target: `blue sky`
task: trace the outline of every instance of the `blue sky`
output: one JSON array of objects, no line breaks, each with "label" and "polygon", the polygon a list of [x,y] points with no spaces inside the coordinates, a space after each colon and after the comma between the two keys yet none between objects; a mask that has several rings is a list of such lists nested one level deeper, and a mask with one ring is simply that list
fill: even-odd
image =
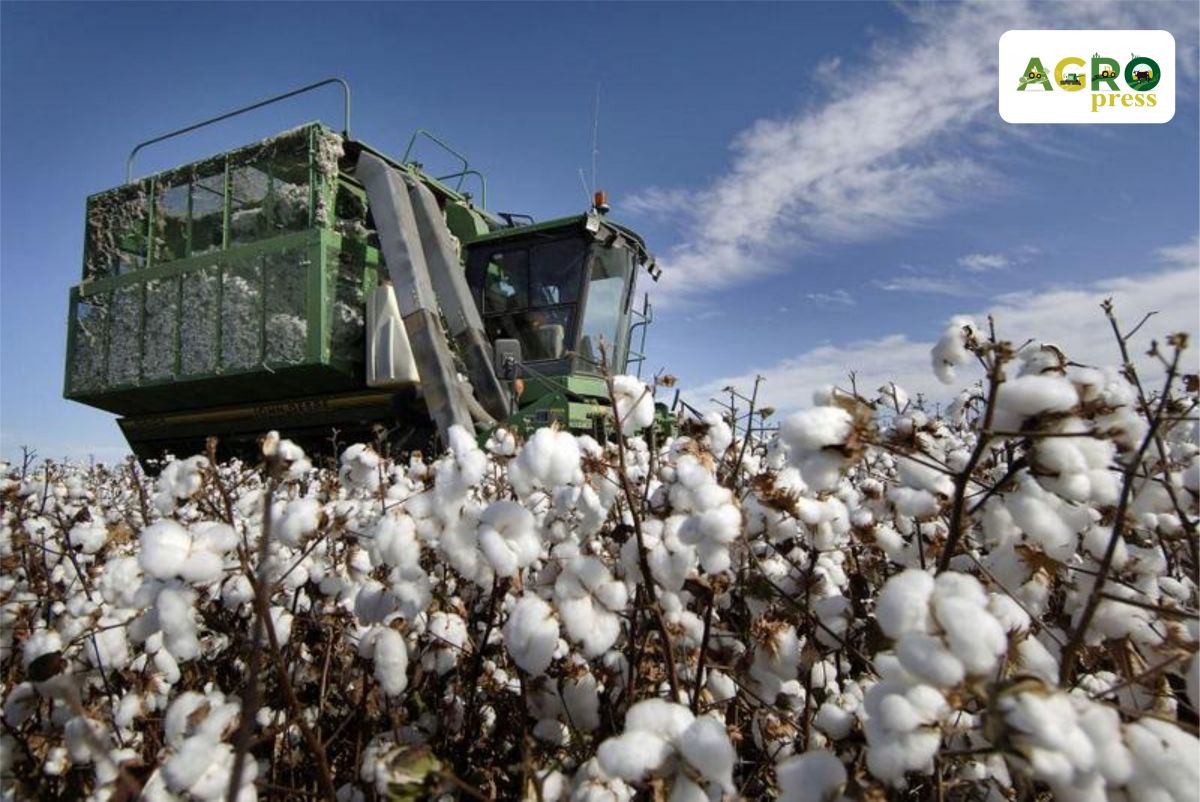
[{"label": "blue sky", "polygon": [[[1036,336],[1070,343],[1090,361],[1109,358],[1095,302],[1106,293],[1138,313],[1159,307],[1161,328],[1195,328],[1200,295],[1196,239],[1200,206],[1197,80],[1197,8],[1194,3],[925,5],[871,3],[723,4],[4,4],[0,8],[0,446],[6,457],[27,442],[46,456],[122,453],[112,417],[60,399],[67,293],[79,277],[85,197],[122,182],[125,156],[133,142],[239,104],[330,75],[346,76],[354,90],[355,137],[399,156],[416,126],[437,131],[489,175],[490,207],[545,218],[581,210],[586,201],[577,170],[590,166],[593,103],[600,85],[599,183],[611,194],[615,217],[640,229],[665,266],[650,357],[702,396],[726,383],[766,375],[768,399],[780,408],[806,403],[814,385],[839,380],[855,366],[867,382],[891,376],[920,392],[930,385],[927,350],[952,314],[995,311],[1017,341]],[[994,65],[997,39],[1007,28],[1166,28],[1176,36],[1180,77],[1176,117],[1162,126],[1009,126],[996,113]],[[137,171],[149,172],[245,143],[313,118],[337,124],[341,108],[333,91],[293,101],[145,153]]]}]

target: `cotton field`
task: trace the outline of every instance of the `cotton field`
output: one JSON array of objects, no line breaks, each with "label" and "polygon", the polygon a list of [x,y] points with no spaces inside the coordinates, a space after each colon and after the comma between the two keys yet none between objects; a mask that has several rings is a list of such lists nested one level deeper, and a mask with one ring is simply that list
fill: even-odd
[{"label": "cotton field", "polygon": [[[316,799],[521,799],[542,802],[900,799],[1195,800],[1200,792],[1197,530],[1200,466],[1195,355],[1182,335],[1117,337],[1112,368],[1078,366],[1057,348],[957,317],[932,352],[930,368],[948,384],[970,362],[985,374],[946,408],[909,398],[902,388],[816,388],[813,405],[776,421],[768,409],[703,412],[685,417],[673,436],[654,430],[657,382],[611,377],[620,439],[607,443],[549,428],[523,439],[499,429],[484,444],[456,429],[444,454],[388,456],[369,444],[352,445],[328,466],[273,433],[264,435],[260,464],[215,464],[205,455],[180,455],[150,478],[133,465],[6,465],[0,480],[4,798],[193,800]],[[1148,381],[1132,365],[1146,349],[1161,369]]]}]

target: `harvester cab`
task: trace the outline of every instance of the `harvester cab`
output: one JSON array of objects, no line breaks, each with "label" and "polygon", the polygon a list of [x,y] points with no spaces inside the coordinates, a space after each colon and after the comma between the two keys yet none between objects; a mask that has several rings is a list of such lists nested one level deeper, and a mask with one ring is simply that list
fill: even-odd
[{"label": "harvester cab", "polygon": [[[357,440],[380,441],[397,450],[431,447],[457,425],[482,437],[499,425],[522,431],[546,425],[602,434],[612,426],[604,374],[624,372],[639,364],[651,308],[633,304],[638,274],[657,279],[659,270],[638,234],[608,219],[605,198],[581,214],[543,222],[486,211],[486,180],[462,157],[425,131],[418,131],[403,158],[394,160],[349,135],[349,88],[333,78],[149,140],[131,152],[127,184],[88,198],[83,281],[71,290],[65,397],[121,415],[118,422],[134,453],[146,464],[166,452],[194,453],[215,437],[221,455],[253,454],[260,434],[272,428],[319,454]],[[315,122],[249,146],[134,181],[132,160],[144,146],[331,83],[345,92],[345,119],[341,135]],[[412,159],[414,147],[428,139],[461,160],[461,170],[435,178]],[[469,180],[479,184],[479,204],[463,187]]]}]

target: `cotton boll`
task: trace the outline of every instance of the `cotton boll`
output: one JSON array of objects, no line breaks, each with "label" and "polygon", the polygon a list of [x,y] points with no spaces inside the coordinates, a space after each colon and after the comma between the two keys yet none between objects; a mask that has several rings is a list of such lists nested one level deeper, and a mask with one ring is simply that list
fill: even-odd
[{"label": "cotton boll", "polygon": [[1012,633],[1027,631],[1032,623],[1029,614],[1010,596],[1004,593],[997,593],[990,596],[987,603],[987,608],[990,614],[999,622],[1006,632]]},{"label": "cotton boll", "polygon": [[82,649],[84,656],[90,665],[106,672],[116,671],[125,668],[130,660],[128,641],[122,622],[108,616],[100,618],[97,624],[97,631],[85,640]]},{"label": "cotton boll", "polygon": [[736,759],[736,755],[723,722],[717,720],[710,716],[701,716],[685,729],[678,739],[678,749],[682,757],[699,773],[711,782],[716,784],[727,793],[733,793],[734,789],[732,774]]},{"label": "cotton boll", "polygon": [[996,428],[1019,428],[1026,418],[1047,413],[1067,413],[1079,403],[1079,396],[1073,384],[1065,377],[1054,375],[1039,374],[1020,376],[1002,383],[999,388],[996,401]]},{"label": "cotton boll", "polygon": [[[900,736],[883,739],[871,745],[867,753],[867,766],[871,774],[886,782],[897,784],[903,780],[905,774],[910,771],[931,772],[933,767],[933,760],[939,750],[941,741],[940,731],[932,730],[920,730]],[[868,721],[867,730],[869,742],[874,728]]]},{"label": "cotton boll", "polygon": [[108,538],[108,531],[103,521],[94,518],[88,521],[77,524],[70,529],[68,536],[71,545],[79,550],[84,554],[95,554],[104,546]]},{"label": "cotton boll", "polygon": [[558,644],[559,626],[550,606],[537,596],[526,594],[517,602],[503,628],[504,641],[511,657],[517,665],[531,675],[540,675],[549,667]]},{"label": "cotton boll", "polygon": [[733,442],[734,438],[732,430],[718,412],[709,412],[703,416],[702,421],[707,428],[701,440],[712,454],[719,459],[723,456]]},{"label": "cotton boll", "polygon": [[569,637],[582,644],[584,656],[590,658],[598,656],[608,650],[619,637],[621,626],[616,613],[624,609],[627,601],[627,592],[624,584],[614,580],[602,562],[593,557],[576,557],[570,560],[555,582],[555,599]]},{"label": "cotton boll", "polygon": [[1147,717],[1126,726],[1125,739],[1134,760],[1134,772],[1127,786],[1133,800],[1155,800],[1159,799],[1192,800],[1200,783],[1200,763],[1194,758],[1200,750],[1200,740],[1172,723]]},{"label": "cotton boll", "polygon": [[178,574],[185,582],[196,585],[206,585],[220,580],[224,574],[224,561],[222,557],[210,551],[193,549],[179,569]]},{"label": "cotton boll", "polygon": [[714,703],[718,704],[736,699],[737,687],[733,679],[721,671],[713,669],[706,672],[705,686],[711,696]]},{"label": "cotton boll", "polygon": [[3,707],[3,720],[10,726],[19,728],[36,712],[40,702],[38,695],[33,683],[29,682],[21,682],[13,687],[4,700]]},{"label": "cotton boll", "polygon": [[898,665],[893,663],[894,657],[885,653],[876,657],[876,669],[885,679],[869,688],[864,698],[865,728],[868,744],[867,765],[872,774],[886,782],[897,783],[907,771],[929,772],[941,742],[941,731],[935,726],[949,709],[945,698],[937,689],[917,682]]},{"label": "cotton boll", "polygon": [[969,341],[974,338],[977,330],[973,321],[966,317],[956,317],[951,319],[941,338],[931,351],[933,369],[938,379],[944,384],[951,384],[955,379],[955,368],[964,365],[969,361],[970,353],[967,348]]},{"label": "cotton boll", "polygon": [[432,639],[429,647],[422,656],[422,665],[428,670],[432,670],[441,675],[451,671],[456,665],[460,655],[467,646],[468,634],[465,621],[457,614],[438,611],[430,615],[428,633]]},{"label": "cotton boll", "polygon": [[26,671],[34,661],[43,656],[55,652],[62,652],[63,644],[61,637],[56,630],[41,628],[35,630],[27,637],[22,645],[22,666]]},{"label": "cotton boll", "polygon": [[840,407],[830,406],[819,406],[797,412],[787,418],[780,429],[780,436],[791,450],[802,454],[844,444],[853,427],[853,420],[850,414]]},{"label": "cotton boll", "polygon": [[384,693],[390,696],[397,696],[405,690],[408,683],[407,674],[408,658],[407,649],[403,637],[395,630],[385,626],[379,626],[372,632],[374,643],[372,657],[374,665],[374,675]]},{"label": "cotton boll", "polygon": [[929,465],[907,457],[902,456],[897,460],[896,467],[898,480],[905,485],[949,498],[954,492],[954,483],[949,475]]},{"label": "cotton boll", "polygon": [[667,802],[712,802],[717,797],[715,793],[711,795],[688,775],[683,773],[677,773],[671,783],[671,793],[667,798]]},{"label": "cotton boll", "polygon": [[200,645],[197,635],[197,618],[195,608],[196,592],[182,584],[174,581],[163,586],[159,591],[154,603],[154,608],[158,623],[163,635],[163,647],[177,660],[188,661],[200,655]]},{"label": "cotton boll", "polygon": [[962,681],[965,675],[964,665],[950,650],[945,647],[939,638],[915,632],[904,635],[896,644],[896,653],[903,667],[915,676],[937,687],[948,688],[954,687]]},{"label": "cotton boll", "polygon": [[421,548],[416,536],[416,527],[411,517],[399,510],[390,512],[380,518],[374,530],[374,535],[368,544],[373,563],[405,569],[420,570]]},{"label": "cotton boll", "polygon": [[625,730],[636,730],[654,733],[674,743],[679,737],[695,720],[695,716],[684,706],[661,699],[653,698],[643,700],[632,705],[626,713],[625,720]]},{"label": "cotton boll", "polygon": [[1007,694],[998,701],[997,706],[1010,730],[1010,741],[1028,758],[1034,776],[1054,785],[1069,785],[1077,774],[1091,771],[1096,764],[1096,751],[1088,735],[1079,726],[1074,706],[1067,695],[1049,690],[1032,689]]},{"label": "cotton boll", "polygon": [[628,375],[619,375],[612,378],[613,396],[616,406],[616,413],[621,422],[622,435],[631,436],[652,424],[654,419],[654,404],[653,397],[647,386],[636,377]]},{"label": "cotton boll", "polygon": [[[185,791],[193,798],[202,802],[217,802],[224,799],[235,760],[232,747],[223,743],[214,745],[189,739],[178,754],[168,760],[163,769],[168,785],[179,791]],[[253,761],[245,761],[237,798],[239,802],[256,798],[252,784],[257,772],[257,764]]]},{"label": "cotton boll", "polygon": [[798,675],[801,650],[803,645],[793,626],[777,622],[762,621],[756,625],[759,635],[750,674],[759,686],[760,694],[771,701],[780,693],[784,691],[784,684],[794,680]]},{"label": "cotton boll", "polygon": [[97,588],[103,600],[114,607],[131,608],[135,606],[135,596],[142,582],[142,572],[138,558],[130,556],[114,556],[104,563],[102,571],[97,581]]},{"label": "cotton boll", "polygon": [[890,578],[879,595],[876,604],[876,618],[882,630],[888,637],[896,639],[908,632],[927,632],[929,625],[929,601],[934,593],[934,577],[922,570],[910,569]]},{"label": "cotton boll", "polygon": [[813,720],[813,726],[835,741],[846,737],[851,733],[855,720],[854,712],[857,708],[846,695],[840,694],[831,701],[824,702],[818,710]]},{"label": "cotton boll", "polygon": [[569,802],[631,802],[635,793],[624,781],[608,774],[603,770],[597,758],[593,757],[584,763],[575,774]]},{"label": "cotton boll", "polygon": [[140,536],[140,548],[138,557],[141,568],[147,575],[160,579],[167,579],[177,576],[188,559],[192,544],[192,538],[188,531],[173,520],[162,520],[144,529]]},{"label": "cotton boll", "polygon": [[601,742],[596,754],[600,766],[607,775],[630,782],[640,782],[649,775],[660,770],[674,754],[672,746],[663,738],[651,732],[639,730],[628,730],[624,733]]},{"label": "cotton boll", "polygon": [[1015,524],[1032,540],[1042,546],[1048,556],[1060,561],[1067,561],[1076,549],[1076,530],[1066,522],[1049,500],[1032,491],[1024,492],[1030,485],[1022,485],[1022,492],[1012,493],[1007,496],[1004,503]]},{"label": "cotton boll", "polygon": [[509,467],[509,478],[517,492],[524,496],[539,488],[552,489],[564,484],[582,482],[581,454],[578,443],[571,434],[551,428],[542,428],[535,432]]},{"label": "cotton boll", "polygon": [[106,729],[97,721],[76,715],[67,721],[64,727],[64,737],[69,757],[74,764],[85,764],[90,763],[97,757],[104,757],[106,752],[96,750],[93,744],[103,747],[107,747],[109,739]]},{"label": "cotton boll", "polygon": [[221,590],[222,603],[228,608],[236,608],[243,604],[250,602],[254,597],[254,591],[249,579],[243,574],[238,573],[228,578],[223,584]]},{"label": "cotton boll", "polygon": [[485,445],[485,449],[490,453],[502,457],[510,457],[515,455],[517,450],[517,444],[516,439],[512,432],[504,428],[498,428],[490,435],[488,440]]},{"label": "cotton boll", "polygon": [[590,672],[576,678],[563,680],[560,691],[563,703],[573,727],[582,732],[592,732],[600,727],[600,698],[596,678]]},{"label": "cotton boll", "polygon": [[541,541],[534,529],[534,516],[521,505],[507,500],[498,500],[489,505],[480,517],[478,535],[480,550],[491,565],[497,576],[506,577],[515,576],[518,571],[532,564],[541,553]]},{"label": "cotton boll", "polygon": [[276,636],[277,643],[281,646],[287,643],[290,637],[291,629],[293,621],[293,616],[287,609],[277,606],[271,606],[268,612],[272,627]]},{"label": "cotton boll", "polygon": [[275,521],[271,535],[292,548],[299,547],[307,536],[315,532],[320,525],[321,505],[315,498],[302,498],[287,502]]},{"label": "cotton boll", "polygon": [[208,464],[208,459],[200,454],[184,460],[171,460],[162,470],[156,482],[156,494],[154,498],[155,507],[164,515],[171,514],[178,503],[189,499],[203,487],[203,473]]},{"label": "cotton boll", "polygon": [[941,509],[941,504],[933,494],[925,490],[915,489],[907,487],[891,487],[887,492],[887,496],[894,506],[897,514],[918,520],[927,520],[938,514]]},{"label": "cotton boll", "polygon": [[846,768],[835,755],[824,751],[811,751],[791,757],[778,764],[776,770],[780,792],[779,802],[831,802],[840,796],[847,780]]},{"label": "cotton boll", "polygon": [[373,492],[378,489],[381,480],[379,471],[380,459],[377,453],[367,445],[359,443],[350,446],[341,454],[339,476],[343,484],[349,488],[367,492]]},{"label": "cotton boll", "polygon": [[201,521],[189,526],[192,537],[192,552],[207,551],[219,556],[224,556],[236,550],[242,540],[235,529],[224,522]]},{"label": "cotton boll", "polygon": [[479,447],[473,435],[461,426],[455,425],[449,429],[449,451],[433,465],[434,481],[433,494],[434,512],[446,522],[450,522],[466,502],[469,492],[482,481],[488,464],[488,457]]}]

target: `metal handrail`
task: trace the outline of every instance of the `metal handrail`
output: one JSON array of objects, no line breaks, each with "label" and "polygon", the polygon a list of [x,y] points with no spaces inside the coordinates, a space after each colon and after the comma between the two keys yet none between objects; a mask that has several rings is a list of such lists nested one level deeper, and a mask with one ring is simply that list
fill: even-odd
[{"label": "metal handrail", "polygon": [[465,156],[457,151],[448,144],[426,129],[418,128],[414,132],[405,151],[402,162],[406,164],[410,163],[410,156],[418,138],[422,136],[429,139],[459,160],[462,164],[462,169],[464,172],[470,169],[469,162]]},{"label": "metal handrail", "polygon": [[436,180],[443,183],[449,179],[458,178],[459,180],[455,186],[455,191],[461,193],[462,185],[466,177],[471,176],[476,177],[480,185],[480,206],[487,209],[487,185],[485,176],[479,171],[474,169],[467,169],[459,172],[443,176],[437,176]]},{"label": "metal handrail", "polygon": [[133,166],[135,157],[143,148],[192,131],[312,90],[335,83],[341,85],[343,97],[343,136],[350,138],[350,87],[344,79],[335,77],[326,79],[234,110],[226,113],[153,138],[139,143],[132,149],[127,159],[126,183],[131,183],[133,179]]}]

